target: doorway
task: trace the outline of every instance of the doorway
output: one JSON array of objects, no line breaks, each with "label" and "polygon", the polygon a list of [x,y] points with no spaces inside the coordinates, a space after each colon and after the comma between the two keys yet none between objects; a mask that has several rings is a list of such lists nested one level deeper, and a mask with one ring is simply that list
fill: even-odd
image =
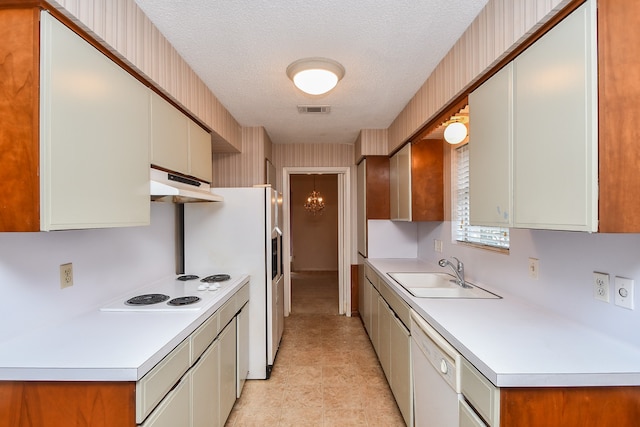
[{"label": "doorway", "polygon": [[292,313],[339,314],[338,267],[338,174],[297,174],[290,176],[290,229]]},{"label": "doorway", "polygon": [[[337,269],[338,295],[338,303],[337,310],[338,314],[350,316],[351,312],[350,307],[351,292],[350,285],[350,219],[350,205],[348,201],[350,197],[350,169],[346,167],[284,167],[283,172],[283,204],[284,234],[283,250],[285,277],[285,315],[290,315],[292,308],[292,271],[317,268],[319,272],[331,265]],[[334,180],[334,185],[338,189],[336,199],[332,204],[336,205],[337,227],[335,235],[337,256],[333,257],[333,265],[328,257],[320,263],[314,264],[300,248],[294,248],[292,238],[292,221],[297,220],[291,216],[294,210],[300,210],[308,193],[298,202],[291,199],[292,187],[292,179],[295,186],[298,179],[313,181],[314,174],[318,185],[318,176],[326,176],[327,181]]]}]

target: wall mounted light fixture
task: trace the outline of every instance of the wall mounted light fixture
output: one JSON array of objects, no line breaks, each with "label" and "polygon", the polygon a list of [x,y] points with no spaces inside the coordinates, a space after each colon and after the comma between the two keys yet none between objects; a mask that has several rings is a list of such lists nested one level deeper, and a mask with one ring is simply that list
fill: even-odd
[{"label": "wall mounted light fixture", "polygon": [[315,57],[297,60],[288,66],[286,72],[288,76],[301,91],[313,95],[320,95],[328,92],[334,88],[343,77],[345,73],[344,67],[337,62],[330,59]]},{"label": "wall mounted light fixture", "polygon": [[448,124],[444,131],[444,139],[450,144],[457,144],[463,142],[467,135],[467,129],[464,123],[457,121],[455,121],[449,124]]}]

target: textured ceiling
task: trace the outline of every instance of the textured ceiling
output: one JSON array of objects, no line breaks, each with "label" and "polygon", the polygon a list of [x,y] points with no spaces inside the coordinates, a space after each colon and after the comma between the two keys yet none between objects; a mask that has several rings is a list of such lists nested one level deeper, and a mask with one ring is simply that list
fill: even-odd
[{"label": "textured ceiling", "polygon": [[[487,0],[335,0],[313,1],[278,0],[136,0],[136,2],[242,126],[264,126],[274,143],[353,143],[360,129],[387,128],[425,81],[438,63],[486,4]],[[309,96],[296,89],[286,75],[286,68],[291,62],[304,57],[328,57],[341,63],[346,69],[345,77],[332,92],[320,96]],[[299,114],[296,105],[331,105],[330,114]]]}]

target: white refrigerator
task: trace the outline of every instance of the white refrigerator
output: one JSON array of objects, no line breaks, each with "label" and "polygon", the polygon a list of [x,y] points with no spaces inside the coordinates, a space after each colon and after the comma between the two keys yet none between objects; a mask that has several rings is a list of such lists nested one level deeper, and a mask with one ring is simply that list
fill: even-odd
[{"label": "white refrigerator", "polygon": [[206,271],[212,274],[250,274],[249,327],[250,331],[249,348],[249,379],[269,379],[283,331],[284,323],[284,294],[282,254],[282,234],[279,224],[279,194],[270,187],[247,187],[243,188],[216,188],[211,190],[225,199],[220,203],[199,203],[185,204],[184,223],[185,273]]}]

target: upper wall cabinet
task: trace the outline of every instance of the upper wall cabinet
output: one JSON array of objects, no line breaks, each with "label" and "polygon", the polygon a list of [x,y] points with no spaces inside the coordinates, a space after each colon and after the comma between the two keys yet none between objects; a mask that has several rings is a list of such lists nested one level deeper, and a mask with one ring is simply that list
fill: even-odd
[{"label": "upper wall cabinet", "polygon": [[597,231],[597,116],[596,112],[597,76],[595,62],[595,3],[587,2],[558,24],[515,59],[511,64],[486,82],[470,96],[470,193],[472,224],[580,231]]},{"label": "upper wall cabinet", "polygon": [[151,161],[152,165],[185,175],[191,176],[210,183],[212,179],[212,154],[211,135],[179,110],[158,95],[153,93],[151,102],[152,118]]},{"label": "upper wall cabinet", "polygon": [[4,82],[0,91],[0,176],[7,191],[0,206],[0,231],[32,231],[149,225],[150,217],[149,175],[149,90],[91,45],[48,14],[35,9],[0,10],[0,63],[0,81]]},{"label": "upper wall cabinet", "polygon": [[470,218],[471,224],[504,227],[512,226],[512,154],[513,150],[512,113],[513,109],[512,100],[512,64],[509,64],[469,95],[470,123],[469,164]]},{"label": "upper wall cabinet", "polygon": [[411,144],[407,144],[390,159],[390,216],[392,220],[403,221],[440,221],[444,220],[443,196],[444,192],[443,175],[443,144],[441,140],[429,140],[425,139]]}]

